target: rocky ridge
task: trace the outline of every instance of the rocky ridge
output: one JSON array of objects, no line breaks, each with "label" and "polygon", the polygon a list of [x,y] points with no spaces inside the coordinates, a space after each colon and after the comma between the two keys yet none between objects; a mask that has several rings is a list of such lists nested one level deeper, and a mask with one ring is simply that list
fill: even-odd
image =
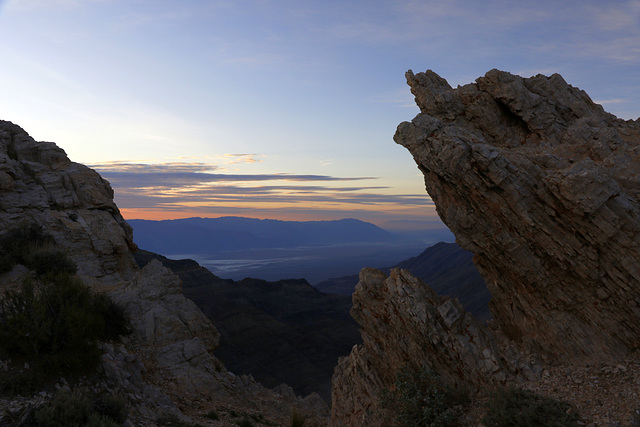
[{"label": "rocky ridge", "polygon": [[75,261],[79,268],[79,274],[89,281],[108,284],[132,278],[137,269],[131,253],[135,247],[132,236],[132,228],[125,222],[113,200],[113,191],[109,183],[88,167],[70,161],[63,150],[51,142],[37,142],[18,126],[10,122],[0,120],[0,226],[4,231],[24,222],[39,224],[53,236],[57,245]]},{"label": "rocky ridge", "polygon": [[[395,370],[409,363],[432,367],[449,382],[479,389],[484,384],[513,384],[554,394],[562,380],[553,376],[569,372],[591,372],[618,365],[635,370],[640,331],[640,121],[621,121],[591,101],[586,93],[569,85],[558,75],[524,78],[494,69],[473,83],[454,89],[433,71],[405,76],[421,112],[410,122],[399,124],[394,140],[408,149],[425,177],[426,188],[435,203],[439,215],[455,234],[459,245],[475,254],[474,260],[493,296],[490,306],[494,319],[488,328],[472,326],[454,302],[438,300],[422,285],[398,270],[388,278],[364,270],[354,298],[354,316],[363,328],[364,346],[355,348],[349,358],[341,361],[334,375],[332,425],[360,425],[365,416],[376,425],[378,392],[392,385]],[[584,411],[585,422],[628,423],[639,385],[634,374],[625,376],[623,391],[605,382],[596,394],[584,387],[562,396]],[[587,406],[608,392],[617,393],[618,406],[605,417],[596,416]],[[346,390],[362,398],[350,400]],[[414,341],[424,342],[424,347],[415,348]],[[406,302],[404,311],[392,309]],[[476,355],[468,361],[464,353]]]},{"label": "rocky ridge", "polygon": [[[113,299],[122,305],[131,318],[133,333],[118,343],[104,343],[99,378],[84,378],[77,384],[69,384],[62,377],[53,389],[45,389],[29,397],[0,397],[0,425],[19,423],[28,413],[52,398],[54,390],[78,388],[96,393],[117,394],[125,397],[129,416],[127,425],[155,425],[161,417],[170,417],[188,423],[196,420],[203,425],[233,425],[229,413],[258,414],[265,419],[280,424],[287,422],[292,407],[322,423],[328,417],[328,409],[319,396],[297,397],[286,384],[270,391],[248,376],[238,376],[228,371],[211,353],[218,346],[219,333],[193,302],[183,296],[181,280],[158,262],[153,262],[139,270],[130,251],[137,249],[132,238],[132,230],[124,220],[113,200],[113,192],[109,184],[93,170],[69,160],[63,150],[50,142],[37,142],[18,126],[6,121],[0,121],[0,226],[5,230],[27,223],[39,224],[55,241],[55,245],[67,253],[78,266],[78,275],[98,291],[109,292]],[[11,271],[0,275],[0,296],[6,287],[19,282],[22,275],[30,273],[19,264]],[[220,421],[214,421],[202,417],[210,410],[222,411]],[[0,369],[4,369],[8,362],[0,360]]]}]

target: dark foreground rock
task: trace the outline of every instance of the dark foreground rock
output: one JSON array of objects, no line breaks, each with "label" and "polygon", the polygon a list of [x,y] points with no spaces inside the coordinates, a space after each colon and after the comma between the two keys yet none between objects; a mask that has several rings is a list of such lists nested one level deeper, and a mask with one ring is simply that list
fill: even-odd
[{"label": "dark foreground rock", "polygon": [[[491,297],[482,277],[472,261],[473,253],[466,251],[456,244],[441,242],[427,248],[419,255],[398,263],[394,267],[408,270],[412,274],[426,283],[438,294],[450,296],[458,299],[463,306],[480,321],[484,323],[491,318],[488,305]],[[325,280],[315,286],[323,292],[346,295],[352,295],[359,280],[358,274]],[[390,268],[381,268],[381,272],[389,273]]]},{"label": "dark foreground rock", "polygon": [[[631,374],[621,383],[598,380],[597,371],[636,369],[640,330],[640,121],[620,121],[590,100],[586,93],[567,84],[559,75],[523,78],[493,69],[474,83],[454,89],[434,72],[406,75],[421,112],[413,121],[400,124],[394,139],[409,150],[425,177],[426,188],[435,203],[440,217],[456,236],[456,243],[475,254],[474,260],[493,296],[490,307],[494,319],[489,328],[468,323],[466,314],[453,302],[435,298],[417,280],[398,270],[388,278],[364,270],[354,298],[362,301],[353,314],[363,327],[364,342],[336,367],[333,383],[332,425],[380,425],[379,393],[393,384],[392,372],[407,364],[433,368],[452,385],[464,384],[474,392],[500,385],[515,385],[557,395],[582,409],[584,422],[628,423],[637,406],[637,387]],[[576,381],[583,381],[586,372],[592,372],[590,383],[578,389],[565,387],[573,372],[582,372]],[[385,300],[393,306],[406,302],[395,314],[390,308],[378,317],[373,310]],[[615,392],[618,400],[598,415],[593,408]],[[359,398],[349,400],[346,390]],[[416,349],[415,341],[426,343]]]}]

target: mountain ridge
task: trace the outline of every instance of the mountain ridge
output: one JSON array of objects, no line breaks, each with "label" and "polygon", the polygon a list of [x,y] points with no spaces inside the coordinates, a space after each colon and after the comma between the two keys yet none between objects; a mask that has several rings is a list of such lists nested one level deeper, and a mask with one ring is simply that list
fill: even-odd
[{"label": "mountain ridge", "polygon": [[[479,321],[485,322],[491,318],[488,305],[491,297],[482,277],[473,263],[473,254],[454,243],[440,242],[427,248],[418,255],[386,268],[379,268],[387,275],[392,268],[399,268],[406,269],[432,287],[438,294],[453,296],[458,298],[467,311],[471,312]],[[319,289],[324,292],[346,295],[352,295],[359,280],[359,274],[354,274],[326,280],[315,285]]]},{"label": "mountain ridge", "polygon": [[227,216],[218,218],[207,218],[197,217],[168,220],[127,220],[133,228],[136,241],[148,250],[166,255],[185,253],[213,253],[225,251],[265,248],[287,248],[307,246],[328,246],[338,244],[347,244],[351,242],[390,242],[398,239],[394,235],[373,224],[352,218],[324,221],[291,221]]}]

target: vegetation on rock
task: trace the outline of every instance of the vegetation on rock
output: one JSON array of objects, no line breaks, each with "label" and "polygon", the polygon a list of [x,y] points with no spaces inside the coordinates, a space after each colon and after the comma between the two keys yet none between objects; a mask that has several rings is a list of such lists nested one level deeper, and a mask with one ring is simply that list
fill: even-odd
[{"label": "vegetation on rock", "polygon": [[499,389],[491,395],[486,405],[487,411],[482,420],[483,424],[488,427],[506,427],[513,426],[530,427],[543,426],[554,427],[577,426],[577,416],[571,413],[569,404],[525,390],[513,388],[507,389]]},{"label": "vegetation on rock", "polygon": [[[12,263],[22,263],[37,274],[25,276],[18,288],[7,290],[0,300],[0,358],[10,358],[15,366],[0,384],[0,390],[16,391],[38,385],[42,377],[88,372],[96,367],[101,353],[97,343],[101,341],[110,341],[130,332],[129,321],[122,309],[105,294],[94,293],[78,278],[72,275],[75,271],[75,265],[63,252],[53,249],[53,239],[36,226],[26,225],[6,232],[0,239],[5,261],[10,258]],[[27,368],[16,369],[17,365]],[[42,249],[44,244],[49,249]]]},{"label": "vegetation on rock", "polygon": [[0,238],[0,274],[9,271],[17,264],[21,264],[41,275],[62,273],[75,274],[77,267],[64,252],[55,247],[55,240],[38,225],[33,223],[24,223],[5,232]]},{"label": "vegetation on rock", "polygon": [[380,401],[381,407],[387,410],[388,415],[387,426],[420,426],[441,427],[458,425],[463,409],[464,396],[454,391],[441,382],[437,374],[426,368],[416,370],[405,366],[396,373],[395,388],[382,390]]},{"label": "vegetation on rock", "polygon": [[65,391],[59,391],[50,402],[39,407],[30,413],[20,424],[25,427],[48,426],[83,427],[115,427],[122,424],[126,419],[127,415],[124,400],[116,396],[91,396],[85,392],[77,391],[73,392]]}]

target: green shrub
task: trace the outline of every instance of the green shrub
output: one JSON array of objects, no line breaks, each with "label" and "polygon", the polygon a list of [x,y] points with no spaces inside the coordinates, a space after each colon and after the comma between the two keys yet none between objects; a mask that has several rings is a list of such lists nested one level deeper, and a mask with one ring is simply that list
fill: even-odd
[{"label": "green shrub", "polygon": [[129,331],[128,321],[122,310],[118,308],[106,295],[96,295],[78,279],[64,274],[49,277],[49,281],[27,277],[22,283],[20,289],[7,291],[0,303],[0,353],[4,353],[10,357],[27,362],[40,373],[50,374],[79,373],[91,370],[98,364],[100,353],[97,342],[110,340]]},{"label": "green shrub", "polygon": [[396,374],[395,390],[384,390],[381,395],[380,404],[382,408],[387,410],[391,418],[387,420],[392,426],[454,426],[459,424],[458,419],[461,414],[461,405],[463,399],[452,390],[441,382],[438,376],[432,371],[426,368],[415,370],[406,367],[399,370]]},{"label": "green shrub", "polygon": [[19,258],[24,254],[29,252],[30,247],[39,245],[44,246],[50,244],[55,244],[54,240],[40,225],[33,223],[24,222],[8,230],[0,236],[0,245],[10,252],[14,257]]},{"label": "green shrub", "polygon": [[48,274],[52,274],[67,273],[72,275],[76,273],[77,267],[73,261],[61,250],[50,247],[45,247],[43,248],[34,248],[32,252],[24,255],[23,258],[25,265],[39,275],[44,276]]},{"label": "green shrub", "polygon": [[567,413],[570,407],[567,403],[520,389],[511,388],[507,389],[500,389],[491,394],[486,406],[487,411],[481,422],[488,427],[498,427],[517,426],[527,427],[546,426],[550,427],[577,426],[577,416]]},{"label": "green shrub", "polygon": [[[35,410],[32,416],[24,425],[31,426],[61,426],[78,427],[82,426],[99,427],[114,427],[123,423],[126,418],[123,400],[111,396],[90,398],[86,393],[78,392],[60,392],[55,395],[54,399],[47,404]],[[107,407],[103,406],[105,402],[110,402]]]},{"label": "green shrub", "polygon": [[124,423],[127,417],[126,405],[124,400],[122,397],[113,395],[98,395],[94,401],[93,406],[93,411],[112,420],[118,424]]},{"label": "green shrub", "polygon": [[11,270],[15,264],[22,264],[40,275],[64,273],[75,274],[77,270],[75,263],[62,251],[56,248],[55,240],[38,225],[34,223],[23,223],[9,230],[0,236],[0,273]]},{"label": "green shrub", "polygon": [[307,417],[302,413],[298,411],[294,408],[292,408],[290,412],[289,427],[303,427],[307,421]]},{"label": "green shrub", "polygon": [[236,421],[236,424],[240,427],[254,427],[254,423],[248,418],[246,416],[241,419],[242,420]]}]

